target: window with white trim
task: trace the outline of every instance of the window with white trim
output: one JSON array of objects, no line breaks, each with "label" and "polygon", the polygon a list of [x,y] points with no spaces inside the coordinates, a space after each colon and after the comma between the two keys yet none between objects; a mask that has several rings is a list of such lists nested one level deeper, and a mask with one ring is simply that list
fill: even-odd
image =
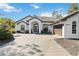
[{"label": "window with white trim", "polygon": [[24,31],[25,30],[25,26],[23,25],[21,25],[21,30]]},{"label": "window with white trim", "polygon": [[72,24],[72,34],[76,34],[76,21],[73,21]]}]

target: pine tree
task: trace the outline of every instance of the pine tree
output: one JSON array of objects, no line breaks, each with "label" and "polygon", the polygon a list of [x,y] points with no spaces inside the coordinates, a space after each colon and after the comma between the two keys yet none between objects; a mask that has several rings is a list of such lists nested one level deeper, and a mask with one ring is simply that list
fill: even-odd
[{"label": "pine tree", "polygon": [[72,3],[72,5],[71,3],[68,11],[68,14],[72,13],[78,10],[79,10],[79,8],[77,3]]}]

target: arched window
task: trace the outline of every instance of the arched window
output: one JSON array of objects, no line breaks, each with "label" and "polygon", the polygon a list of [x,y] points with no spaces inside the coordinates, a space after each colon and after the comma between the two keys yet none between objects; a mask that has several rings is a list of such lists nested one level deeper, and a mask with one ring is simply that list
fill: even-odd
[{"label": "arched window", "polygon": [[25,26],[23,25],[21,25],[21,30],[24,31],[25,30]]},{"label": "arched window", "polygon": [[72,24],[72,34],[76,34],[76,21],[73,21]]}]

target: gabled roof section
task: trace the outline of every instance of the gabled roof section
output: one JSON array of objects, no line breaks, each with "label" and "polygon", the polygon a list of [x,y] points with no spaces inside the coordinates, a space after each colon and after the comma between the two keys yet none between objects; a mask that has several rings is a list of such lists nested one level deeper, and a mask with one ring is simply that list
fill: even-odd
[{"label": "gabled roof section", "polygon": [[17,22],[17,24],[24,23],[28,25],[28,23],[23,21],[19,21],[21,22]]},{"label": "gabled roof section", "polygon": [[74,12],[61,19],[55,22],[55,24],[61,22],[68,20],[66,19],[68,18],[78,13],[79,13],[79,10],[78,10]]},{"label": "gabled roof section", "polygon": [[29,15],[17,21],[16,22],[16,23],[25,19],[29,17],[33,18],[31,17],[33,16]]},{"label": "gabled roof section", "polygon": [[28,22],[33,19],[35,18],[36,19],[41,20],[39,21],[43,22],[42,19],[38,18],[37,16],[33,16],[32,18],[28,20]]},{"label": "gabled roof section", "polygon": [[[48,22],[53,23],[58,20],[52,17],[54,16],[50,17],[42,16],[31,16],[29,15],[17,21],[16,22],[16,23],[20,23],[24,21],[25,22],[27,23],[31,20],[35,18],[36,19],[40,20],[42,22]],[[30,18],[25,21],[23,20],[27,18],[30,17]]]},{"label": "gabled roof section", "polygon": [[42,22],[53,22],[58,20],[52,17],[40,16],[35,16],[33,17],[29,20],[27,21],[33,20],[31,19],[35,18],[41,21]]},{"label": "gabled roof section", "polygon": [[42,16],[37,16],[37,18],[41,19],[43,21],[49,21],[47,22],[52,21],[50,22],[55,21],[56,21],[58,20],[52,17],[54,16],[50,17]]}]

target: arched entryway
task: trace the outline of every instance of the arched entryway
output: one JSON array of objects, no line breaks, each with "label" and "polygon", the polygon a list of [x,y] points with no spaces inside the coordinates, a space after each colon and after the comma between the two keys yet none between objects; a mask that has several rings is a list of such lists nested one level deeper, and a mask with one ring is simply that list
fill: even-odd
[{"label": "arched entryway", "polygon": [[35,34],[39,33],[39,26],[38,22],[32,22],[31,24],[32,28],[31,29],[31,33],[35,33]]},{"label": "arched entryway", "polygon": [[42,24],[41,21],[35,18],[29,21],[29,33],[35,33],[36,34],[37,33],[41,33],[42,28]]}]

